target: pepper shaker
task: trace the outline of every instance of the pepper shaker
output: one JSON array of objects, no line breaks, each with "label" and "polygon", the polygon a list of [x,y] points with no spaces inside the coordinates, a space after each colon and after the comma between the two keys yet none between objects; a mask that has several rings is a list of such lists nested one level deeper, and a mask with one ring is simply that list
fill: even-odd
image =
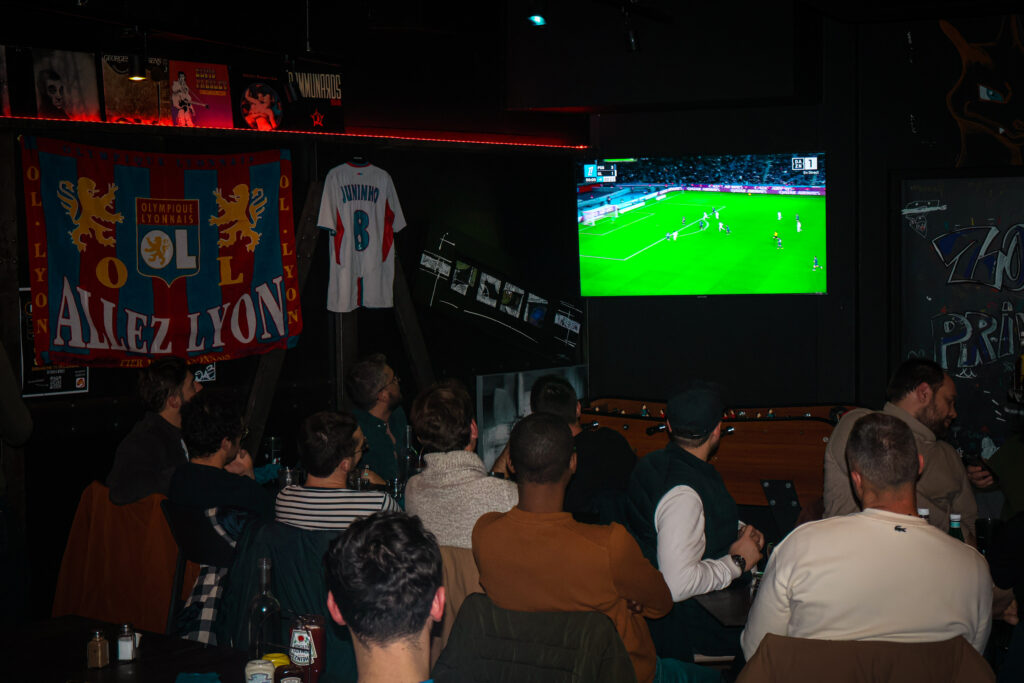
[{"label": "pepper shaker", "polygon": [[94,631],[92,639],[87,644],[87,668],[102,668],[108,665],[110,660],[109,643],[101,630]]}]

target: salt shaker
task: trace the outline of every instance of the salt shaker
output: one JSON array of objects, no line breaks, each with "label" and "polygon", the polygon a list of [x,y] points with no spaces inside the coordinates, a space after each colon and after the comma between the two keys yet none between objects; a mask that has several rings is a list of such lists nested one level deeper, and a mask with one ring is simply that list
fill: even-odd
[{"label": "salt shaker", "polygon": [[117,640],[117,660],[120,662],[130,662],[135,660],[136,654],[136,643],[134,630],[131,624],[126,623],[121,625],[119,634]]}]

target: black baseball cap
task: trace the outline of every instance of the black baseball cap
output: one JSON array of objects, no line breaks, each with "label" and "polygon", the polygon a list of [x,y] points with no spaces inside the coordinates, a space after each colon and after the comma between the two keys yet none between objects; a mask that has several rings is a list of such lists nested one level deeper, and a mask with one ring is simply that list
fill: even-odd
[{"label": "black baseball cap", "polygon": [[689,383],[669,399],[666,410],[666,418],[670,425],[673,435],[688,439],[701,439],[711,433],[721,420],[724,408],[721,392],[717,385],[701,380],[696,380]]}]

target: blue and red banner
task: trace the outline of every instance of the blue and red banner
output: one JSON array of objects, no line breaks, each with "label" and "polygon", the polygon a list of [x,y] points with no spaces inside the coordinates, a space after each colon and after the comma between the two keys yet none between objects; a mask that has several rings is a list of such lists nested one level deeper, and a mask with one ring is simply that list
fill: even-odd
[{"label": "blue and red banner", "polygon": [[141,366],[160,356],[181,356],[195,363],[209,363],[295,345],[302,327],[295,253],[290,155],[286,149],[226,155],[159,154],[101,148],[26,136],[22,148],[36,363],[74,365]]}]

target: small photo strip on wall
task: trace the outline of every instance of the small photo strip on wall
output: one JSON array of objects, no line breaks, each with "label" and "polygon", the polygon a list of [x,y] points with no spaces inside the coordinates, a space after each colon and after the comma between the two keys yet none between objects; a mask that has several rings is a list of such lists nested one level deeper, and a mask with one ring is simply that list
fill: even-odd
[{"label": "small photo strip on wall", "polygon": [[491,307],[496,307],[500,296],[500,292],[502,281],[484,272],[481,276],[479,288],[477,291],[477,301]]}]

